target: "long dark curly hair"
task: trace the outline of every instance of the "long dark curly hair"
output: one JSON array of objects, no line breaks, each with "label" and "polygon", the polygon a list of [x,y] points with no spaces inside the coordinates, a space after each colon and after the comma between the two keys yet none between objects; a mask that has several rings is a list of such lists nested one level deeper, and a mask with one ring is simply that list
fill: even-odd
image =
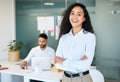
[{"label": "long dark curly hair", "polygon": [[83,23],[82,28],[84,29],[84,33],[87,32],[89,32],[94,33],[93,28],[91,24],[90,17],[86,8],[83,4],[79,3],[74,3],[66,9],[63,13],[62,18],[63,16],[60,26],[59,38],[59,40],[62,35],[67,33],[71,30],[72,26],[69,20],[69,16],[73,8],[77,6],[81,7],[83,9],[85,20]]}]

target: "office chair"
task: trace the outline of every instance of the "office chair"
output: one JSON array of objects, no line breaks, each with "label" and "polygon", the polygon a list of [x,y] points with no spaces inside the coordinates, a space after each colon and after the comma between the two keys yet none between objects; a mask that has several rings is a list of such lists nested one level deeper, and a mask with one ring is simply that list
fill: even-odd
[{"label": "office chair", "polygon": [[91,69],[90,72],[90,74],[93,80],[93,82],[104,82],[104,77],[100,71],[96,69]]}]

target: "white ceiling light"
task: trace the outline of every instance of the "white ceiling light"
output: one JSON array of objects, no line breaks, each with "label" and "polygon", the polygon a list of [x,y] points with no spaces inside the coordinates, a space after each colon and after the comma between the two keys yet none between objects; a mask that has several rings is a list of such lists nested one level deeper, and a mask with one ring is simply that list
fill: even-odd
[{"label": "white ceiling light", "polygon": [[44,5],[51,5],[51,6],[55,4],[52,2],[45,2]]}]

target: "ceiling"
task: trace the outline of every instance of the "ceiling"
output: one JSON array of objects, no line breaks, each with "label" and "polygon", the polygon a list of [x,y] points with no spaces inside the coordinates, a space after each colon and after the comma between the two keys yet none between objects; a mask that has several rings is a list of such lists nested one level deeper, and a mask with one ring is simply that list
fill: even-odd
[{"label": "ceiling", "polygon": [[15,1],[24,2],[30,2],[43,1],[50,1],[59,2],[72,1],[84,1],[82,0],[17,0]]},{"label": "ceiling", "polygon": [[15,0],[18,2],[51,2],[58,3],[61,2],[59,3],[63,2],[62,3],[74,1],[75,2],[82,1],[84,0]]},{"label": "ceiling", "polygon": [[63,6],[61,7],[66,7],[71,4],[76,2],[80,2],[86,5],[87,6],[95,6],[95,0],[17,0],[15,1],[19,4],[22,4],[23,7],[27,7],[25,6],[29,7],[34,6],[31,4],[36,4],[36,6],[39,5],[43,5],[44,7],[45,3],[48,3],[47,6],[49,5],[49,8],[51,4],[53,6],[54,4],[54,9],[56,7]]}]

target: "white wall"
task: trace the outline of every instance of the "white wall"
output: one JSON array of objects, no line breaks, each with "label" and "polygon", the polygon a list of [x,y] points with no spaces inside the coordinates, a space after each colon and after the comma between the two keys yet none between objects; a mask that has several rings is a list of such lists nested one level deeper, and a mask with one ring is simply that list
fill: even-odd
[{"label": "white wall", "polygon": [[[7,59],[8,55],[7,52],[6,48],[7,50],[7,45],[10,40],[15,39],[15,34],[16,36],[15,29],[15,1],[13,0],[0,0],[0,61],[8,60]],[[11,76],[6,74],[0,74],[0,82],[9,82],[11,80]],[[7,79],[4,79],[5,76]]]},{"label": "white wall", "polygon": [[7,50],[7,45],[10,40],[15,39],[15,34],[16,36],[15,29],[15,1],[13,0],[0,0],[0,61],[5,60],[7,60],[7,52],[6,48]]}]

